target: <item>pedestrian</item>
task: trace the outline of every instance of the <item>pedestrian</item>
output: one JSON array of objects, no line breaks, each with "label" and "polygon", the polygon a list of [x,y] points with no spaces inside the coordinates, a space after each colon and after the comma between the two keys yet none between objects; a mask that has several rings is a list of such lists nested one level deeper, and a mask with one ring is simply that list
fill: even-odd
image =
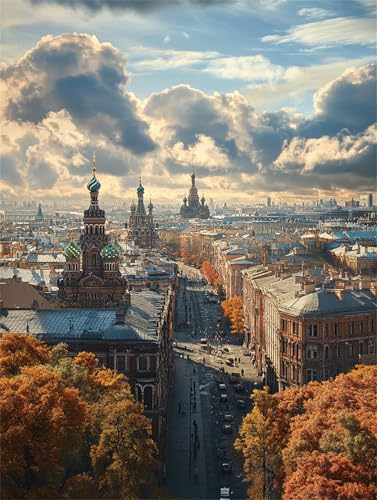
[{"label": "pedestrian", "polygon": [[241,369],[241,376],[244,376],[244,369]]},{"label": "pedestrian", "polygon": [[178,405],[178,412],[181,413],[181,402],[179,402]]}]

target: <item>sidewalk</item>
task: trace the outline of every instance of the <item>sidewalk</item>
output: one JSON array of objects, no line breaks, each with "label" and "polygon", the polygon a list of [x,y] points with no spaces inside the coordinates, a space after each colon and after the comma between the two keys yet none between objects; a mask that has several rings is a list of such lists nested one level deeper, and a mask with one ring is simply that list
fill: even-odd
[{"label": "sidewalk", "polygon": [[[168,425],[167,462],[167,485],[174,499],[203,499],[207,498],[206,469],[203,448],[204,441],[199,389],[198,368],[194,368],[197,374],[193,374],[191,361],[176,356],[176,378],[171,397]],[[196,389],[196,409],[191,409],[191,433],[194,434],[193,420],[197,420],[198,428],[198,434],[201,446],[194,460],[193,445],[191,449],[192,459],[190,468],[190,381],[193,386],[194,380]],[[184,414],[178,412],[180,402],[187,409]],[[194,478],[194,470],[197,470],[197,478]]]}]

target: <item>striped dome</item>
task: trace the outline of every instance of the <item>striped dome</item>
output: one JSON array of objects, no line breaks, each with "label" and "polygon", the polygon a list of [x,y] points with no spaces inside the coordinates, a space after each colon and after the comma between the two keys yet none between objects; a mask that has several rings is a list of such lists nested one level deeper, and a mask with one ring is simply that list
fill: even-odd
[{"label": "striped dome", "polygon": [[119,258],[120,252],[119,254],[119,250],[114,247],[113,245],[109,244],[101,249],[100,253],[101,257],[105,260],[111,260]]},{"label": "striped dome", "polygon": [[81,249],[74,243],[72,242],[71,241],[67,247],[65,247],[64,252],[65,256],[70,259],[79,259],[81,254]]},{"label": "striped dome", "polygon": [[91,192],[98,192],[100,189],[101,185],[100,183],[94,175],[87,185],[87,189]]}]

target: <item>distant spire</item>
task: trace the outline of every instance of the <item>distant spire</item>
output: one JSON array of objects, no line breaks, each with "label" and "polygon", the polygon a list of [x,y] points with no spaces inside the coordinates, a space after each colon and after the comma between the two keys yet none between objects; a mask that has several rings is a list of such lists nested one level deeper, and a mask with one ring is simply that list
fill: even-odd
[{"label": "distant spire", "polygon": [[139,185],[141,185],[141,176],[139,176]]},{"label": "distant spire", "polygon": [[92,163],[92,172],[94,178],[96,175],[96,153],[94,150],[93,154]]}]

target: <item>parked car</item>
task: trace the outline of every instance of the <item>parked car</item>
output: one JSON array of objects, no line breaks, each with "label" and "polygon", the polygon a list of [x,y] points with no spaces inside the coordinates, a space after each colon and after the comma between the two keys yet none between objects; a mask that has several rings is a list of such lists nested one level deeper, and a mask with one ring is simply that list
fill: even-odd
[{"label": "parked car", "polygon": [[233,433],[233,429],[231,424],[227,423],[223,424],[222,428],[222,432],[225,434],[231,434]]},{"label": "parked car", "polygon": [[200,341],[200,343],[204,345],[208,344],[208,338],[201,338]]},{"label": "parked car", "polygon": [[233,366],[234,364],[234,358],[227,358],[225,362],[228,366]]},{"label": "parked car", "polygon": [[225,391],[226,393],[227,387],[226,389],[226,384],[222,383],[219,384],[219,389],[222,393],[223,392]]},{"label": "parked car", "polygon": [[228,398],[226,393],[224,393],[220,395],[219,401],[222,403],[226,403],[228,402]]},{"label": "parked car", "polygon": [[237,393],[241,393],[244,392],[244,387],[242,383],[237,383],[235,386],[235,390]]},{"label": "parked car", "polygon": [[251,356],[250,352],[246,350],[244,352],[243,350],[243,355],[246,356]]},{"label": "parked car", "polygon": [[230,499],[230,488],[228,487],[221,487],[220,490],[220,500],[229,499]]},{"label": "parked car", "polygon": [[247,408],[246,407],[246,401],[243,399],[239,399],[236,404],[238,408],[243,409]]},{"label": "parked car", "polygon": [[224,473],[232,473],[232,462],[230,461],[226,461],[221,463],[221,471]]},{"label": "parked car", "polygon": [[233,420],[233,415],[231,414],[224,414],[224,417],[223,418],[225,422],[232,422]]}]

